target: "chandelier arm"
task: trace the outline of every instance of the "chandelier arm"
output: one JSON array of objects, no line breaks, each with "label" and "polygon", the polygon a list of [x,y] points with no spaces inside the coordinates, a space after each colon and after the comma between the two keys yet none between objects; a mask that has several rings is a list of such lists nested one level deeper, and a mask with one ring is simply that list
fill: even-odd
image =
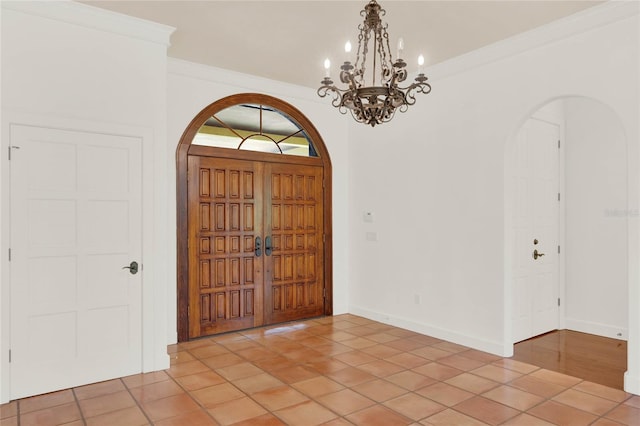
[{"label": "chandelier arm", "polygon": [[420,93],[427,94],[431,92],[431,85],[423,81],[414,83],[407,87],[402,89],[406,94],[406,105],[413,105],[417,102],[415,96]]},{"label": "chandelier arm", "polygon": [[332,106],[338,108],[341,114],[346,114],[347,107],[344,106],[344,94],[349,93],[349,90],[342,90],[334,86],[321,86],[317,91],[317,94],[322,98],[329,96],[332,98]]}]

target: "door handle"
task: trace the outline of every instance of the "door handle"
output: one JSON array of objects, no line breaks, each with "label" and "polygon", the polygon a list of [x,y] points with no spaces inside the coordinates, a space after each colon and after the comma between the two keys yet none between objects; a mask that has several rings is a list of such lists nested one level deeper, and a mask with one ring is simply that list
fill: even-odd
[{"label": "door handle", "polygon": [[268,257],[269,256],[272,254],[271,237],[272,236],[267,236],[265,239],[265,253]]},{"label": "door handle", "polygon": [[542,253],[539,253],[537,249],[534,249],[533,253],[533,257],[535,261],[536,260],[540,257],[544,256],[546,254]]},{"label": "door handle", "polygon": [[258,235],[255,240],[255,255],[256,257],[260,257],[262,254],[262,242],[260,237]]},{"label": "door handle", "polygon": [[129,272],[133,275],[137,274],[139,267],[138,263],[136,261],[132,261],[129,266],[122,267],[122,269],[129,269]]}]

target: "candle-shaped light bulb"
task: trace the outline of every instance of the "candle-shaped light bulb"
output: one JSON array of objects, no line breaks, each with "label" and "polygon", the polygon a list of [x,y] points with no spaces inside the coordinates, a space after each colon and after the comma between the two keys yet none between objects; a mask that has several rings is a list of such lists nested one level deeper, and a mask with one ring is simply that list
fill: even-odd
[{"label": "candle-shaped light bulb", "polygon": [[418,57],[418,63],[419,67],[418,71],[419,73],[423,73],[423,68],[424,62],[425,60],[423,55],[421,53]]},{"label": "candle-shaped light bulb", "polygon": [[352,48],[352,46],[350,42],[351,41],[347,41],[345,44],[344,50],[345,48],[345,53],[350,53]]},{"label": "candle-shaped light bulb", "polygon": [[330,71],[331,63],[329,59],[327,57],[324,62],[325,73],[325,77],[329,78],[330,76]]},{"label": "candle-shaped light bulb", "polygon": [[403,38],[399,38],[397,46],[397,59],[401,59],[403,53],[404,47],[404,42]]}]

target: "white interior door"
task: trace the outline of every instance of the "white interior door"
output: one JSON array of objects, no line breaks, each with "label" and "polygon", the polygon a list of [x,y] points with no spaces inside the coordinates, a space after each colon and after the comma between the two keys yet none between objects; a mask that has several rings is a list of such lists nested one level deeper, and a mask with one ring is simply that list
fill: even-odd
[{"label": "white interior door", "polygon": [[513,331],[514,343],[558,328],[559,320],[558,294],[559,278],[559,257],[558,253],[559,215],[559,129],[558,125],[532,118],[525,123],[518,134],[516,152],[517,170],[515,178],[516,186],[516,207],[514,211],[515,241],[513,246],[516,250],[513,267],[514,275],[513,292],[514,300]]},{"label": "white interior door", "polygon": [[141,142],[139,138],[15,125],[11,128],[11,348],[11,395],[13,399],[141,372],[141,273],[133,274],[123,267],[134,261],[141,262]]}]

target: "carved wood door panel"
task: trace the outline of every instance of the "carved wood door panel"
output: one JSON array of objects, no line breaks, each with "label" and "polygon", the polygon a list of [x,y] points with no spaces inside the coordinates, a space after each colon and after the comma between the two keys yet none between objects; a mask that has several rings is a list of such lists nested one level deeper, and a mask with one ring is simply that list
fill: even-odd
[{"label": "carved wood door panel", "polygon": [[189,308],[189,338],[322,315],[324,311],[323,234],[323,167],[199,156],[188,156]]},{"label": "carved wood door panel", "polygon": [[189,156],[188,170],[189,176],[189,326],[190,338],[262,325],[262,270],[261,257],[256,256],[255,247],[256,238],[262,238],[262,195],[263,189],[262,164],[257,162],[194,156]]},{"label": "carved wood door panel", "polygon": [[265,253],[267,257],[265,296],[265,322],[269,324],[322,315],[324,306],[323,301],[324,282],[323,271],[323,245],[322,167],[284,164],[272,164],[267,167],[265,195],[267,205],[267,216],[266,235],[271,241],[272,253]]}]

